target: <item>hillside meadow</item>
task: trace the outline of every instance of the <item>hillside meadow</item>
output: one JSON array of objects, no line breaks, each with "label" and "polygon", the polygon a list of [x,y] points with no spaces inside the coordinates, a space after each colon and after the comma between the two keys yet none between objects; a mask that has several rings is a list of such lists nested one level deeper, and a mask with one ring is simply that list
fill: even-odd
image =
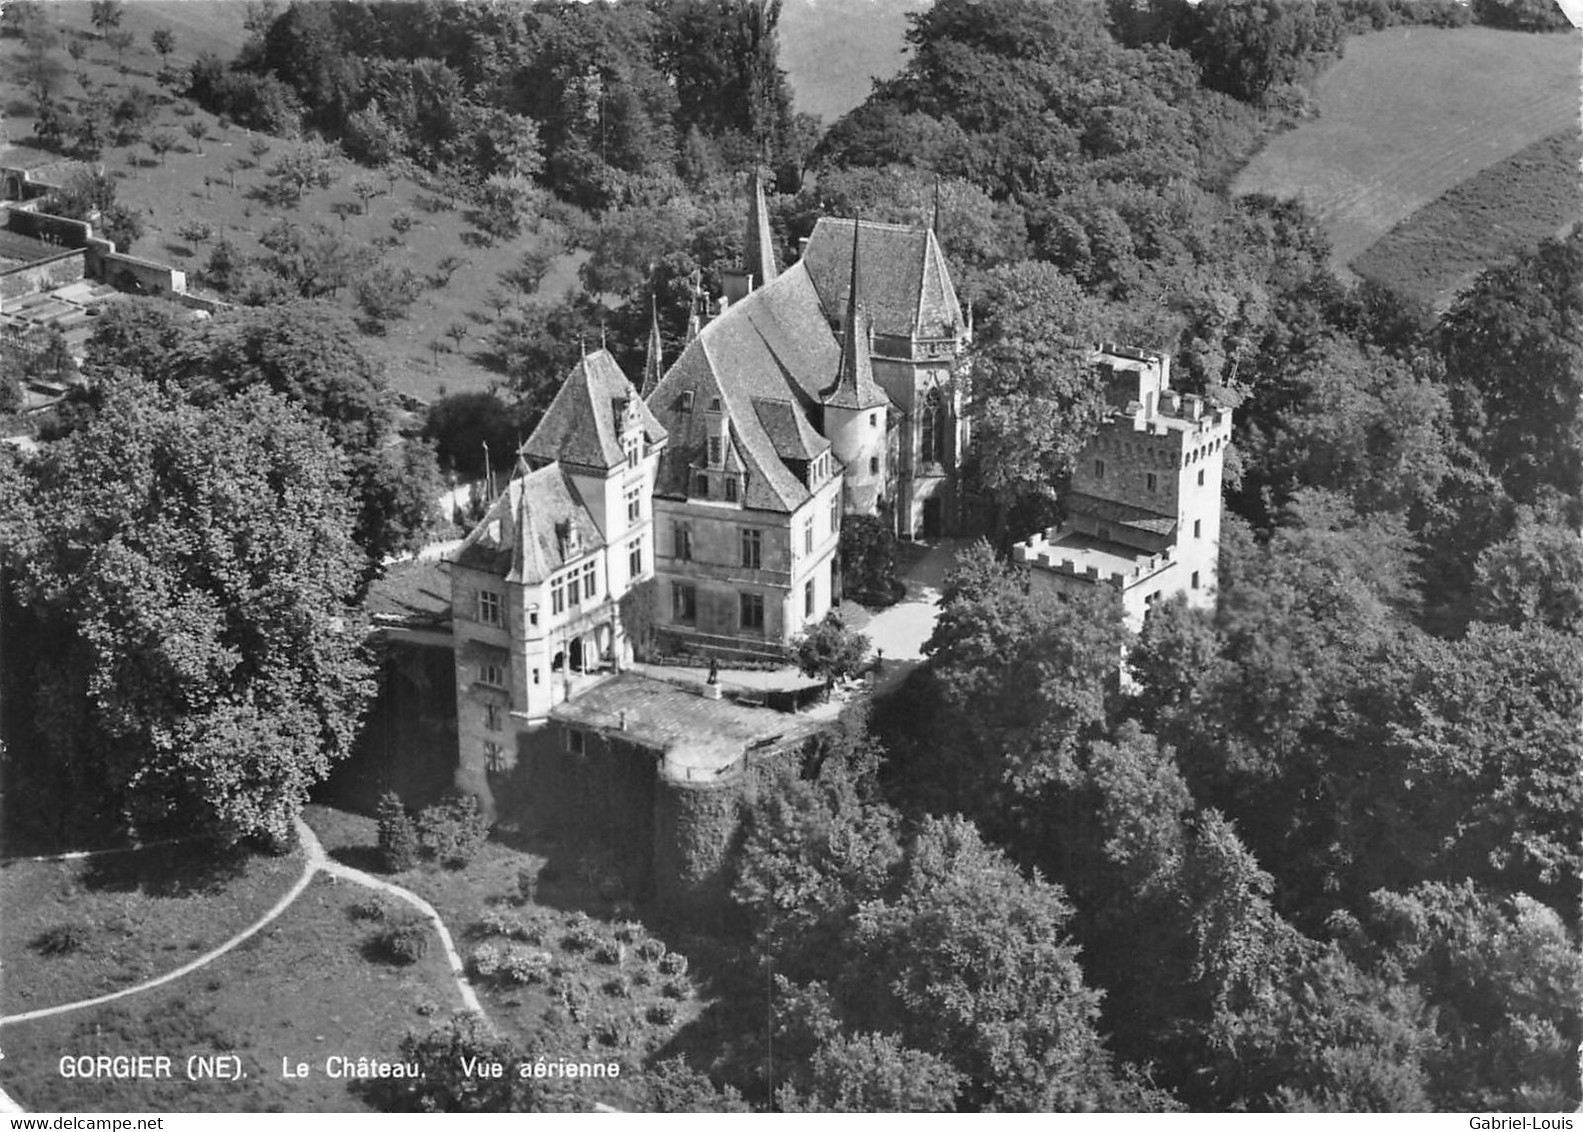
[{"label": "hillside meadow", "polygon": [[1272,139],[1236,178],[1232,191],[1299,198],[1309,209],[1332,241],[1334,266],[1344,270],[1390,230],[1459,184],[1544,139],[1577,128],[1579,43],[1573,34],[1535,35],[1476,27],[1449,29],[1410,27],[1390,29],[1347,40],[1343,59],[1318,77],[1313,90],[1315,117]]}]

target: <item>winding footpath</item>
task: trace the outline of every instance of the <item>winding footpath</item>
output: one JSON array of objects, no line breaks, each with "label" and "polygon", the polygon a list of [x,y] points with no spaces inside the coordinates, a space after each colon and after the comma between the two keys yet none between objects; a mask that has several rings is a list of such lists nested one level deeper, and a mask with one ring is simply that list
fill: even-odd
[{"label": "winding footpath", "polygon": [[[312,829],[299,816],[296,825],[304,857],[303,872],[288,891],[256,921],[219,946],[180,967],[148,981],[101,996],[13,1015],[0,1016],[0,1027],[89,1008],[154,989],[196,972],[241,945],[284,913],[308,887],[318,872],[382,892],[405,902],[427,917],[439,936],[465,1009],[478,1014],[491,1030],[495,1028],[466,977],[464,964],[451,935],[435,908],[412,891],[331,859]],[[0,1089],[0,1113],[17,1113],[26,1111]],[[88,854],[69,854],[74,859]]]}]

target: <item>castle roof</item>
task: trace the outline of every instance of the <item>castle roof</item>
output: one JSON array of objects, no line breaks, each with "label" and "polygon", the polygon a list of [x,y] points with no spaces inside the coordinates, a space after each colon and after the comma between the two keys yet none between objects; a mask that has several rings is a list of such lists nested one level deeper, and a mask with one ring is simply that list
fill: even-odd
[{"label": "castle roof", "polygon": [[[862,305],[875,332],[881,336],[940,338],[954,337],[966,327],[941,247],[932,230],[862,220]],[[833,322],[843,315],[849,303],[852,249],[856,220],[823,218],[816,223],[802,259],[818,293],[827,320]]]},{"label": "castle roof", "polygon": [[595,520],[584,504],[565,470],[556,462],[542,468],[513,477],[457,551],[454,561],[457,565],[498,575],[513,583],[535,584],[604,544]]},{"label": "castle roof", "polygon": [[537,461],[559,461],[604,471],[620,466],[626,460],[620,441],[622,408],[629,402],[637,403],[645,435],[650,444],[666,440],[666,429],[658,421],[610,354],[602,349],[584,356],[560,388],[546,413],[522,447],[522,454]]},{"label": "castle roof", "polygon": [[712,403],[729,419],[731,438],[747,476],[742,502],[748,508],[784,512],[795,510],[810,497],[805,483],[784,464],[787,459],[806,460],[830,447],[810,419],[823,389],[839,368],[839,350],[807,272],[799,263],[751,293],[707,325],[686,348],[649,399],[649,406],[672,438],[660,464],[655,490],[664,495],[686,495],[690,468],[703,465]]},{"label": "castle roof", "polygon": [[756,171],[753,175],[749,202],[750,206],[744,253],[744,269],[752,274],[755,287],[764,285],[779,274],[776,257],[774,253],[768,211],[761,177]]}]

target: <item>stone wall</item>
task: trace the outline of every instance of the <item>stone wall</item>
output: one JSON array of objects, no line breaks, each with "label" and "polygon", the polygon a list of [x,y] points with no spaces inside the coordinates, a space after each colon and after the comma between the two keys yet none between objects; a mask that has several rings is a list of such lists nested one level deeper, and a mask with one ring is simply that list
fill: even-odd
[{"label": "stone wall", "polygon": [[52,257],[0,271],[0,299],[10,300],[67,285],[85,278],[85,254],[82,249],[63,251]]}]

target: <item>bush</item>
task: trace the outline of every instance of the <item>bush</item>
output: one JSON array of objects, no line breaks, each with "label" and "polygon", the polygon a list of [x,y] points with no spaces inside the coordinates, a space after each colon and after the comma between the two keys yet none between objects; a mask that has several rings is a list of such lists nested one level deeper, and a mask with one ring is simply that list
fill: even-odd
[{"label": "bush", "polygon": [[387,962],[399,965],[409,965],[423,958],[427,953],[430,942],[429,924],[416,920],[410,920],[392,926],[376,937],[376,952]]},{"label": "bush", "polygon": [[419,842],[425,854],[448,865],[461,866],[470,862],[482,848],[488,836],[488,823],[481,812],[476,798],[469,794],[452,793],[440,802],[422,811],[417,822]]},{"label": "bush", "polygon": [[501,969],[503,955],[501,949],[493,944],[485,943],[474,948],[469,957],[469,967],[475,976],[486,979],[491,978]]},{"label": "bush", "polygon": [[841,583],[844,596],[866,605],[888,606],[897,600],[904,588],[897,575],[896,557],[896,538],[887,524],[872,516],[849,516],[843,519],[840,540]]},{"label": "bush", "polygon": [[688,968],[688,961],[686,956],[676,952],[669,952],[660,959],[658,965],[661,972],[668,975],[678,976],[684,975]]},{"label": "bush", "polygon": [[356,920],[374,922],[381,922],[387,918],[389,911],[384,902],[376,897],[371,897],[353,906],[351,910],[352,917]]},{"label": "bush", "polygon": [[521,984],[544,982],[548,977],[552,957],[546,952],[535,948],[513,944],[506,948],[500,964],[500,975],[510,982]]},{"label": "bush", "polygon": [[62,924],[46,929],[33,939],[31,946],[34,950],[44,955],[63,955],[78,952],[86,946],[91,934],[90,929],[83,924]]},{"label": "bush", "polygon": [[688,987],[685,983],[674,979],[665,981],[661,988],[661,993],[664,997],[678,1001],[687,998],[690,992]]},{"label": "bush", "polygon": [[412,821],[398,795],[388,792],[380,798],[377,809],[378,829],[378,844],[383,857],[385,870],[391,873],[404,872],[417,864],[419,846],[417,833]]},{"label": "bush", "polygon": [[599,944],[599,939],[596,933],[589,927],[579,924],[571,927],[563,936],[561,942],[562,947],[567,951],[578,952],[591,950]]},{"label": "bush", "polygon": [[618,966],[623,962],[625,955],[625,949],[619,942],[611,941],[602,941],[593,949],[593,958],[595,962],[607,965],[614,965]]},{"label": "bush", "polygon": [[677,1014],[677,1007],[672,1002],[659,1002],[650,1006],[646,1012],[646,1016],[649,1021],[657,1025],[668,1026],[675,1021]]},{"label": "bush", "polygon": [[640,939],[643,933],[642,925],[631,921],[624,921],[615,925],[614,932],[615,939],[624,943],[633,943]]},{"label": "bush", "polygon": [[651,937],[642,940],[637,946],[637,954],[643,959],[649,961],[656,961],[662,959],[667,954],[667,948],[663,941]]}]

